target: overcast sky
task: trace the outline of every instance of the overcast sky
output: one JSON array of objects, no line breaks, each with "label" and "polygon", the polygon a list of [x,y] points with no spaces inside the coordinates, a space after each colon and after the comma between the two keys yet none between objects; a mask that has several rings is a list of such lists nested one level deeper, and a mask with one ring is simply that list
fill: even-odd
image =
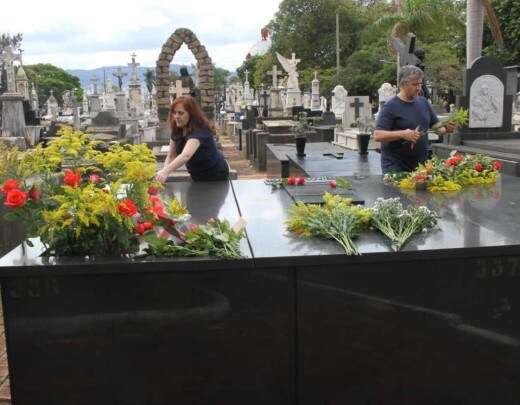
[{"label": "overcast sky", "polygon": [[[65,69],[90,69],[104,66],[125,65],[130,62],[130,55],[135,51],[137,62],[144,66],[154,66],[162,45],[177,28],[183,27],[191,29],[205,47],[216,66],[233,71],[242,63],[249,49],[260,40],[260,29],[272,19],[277,10],[281,0],[161,0],[89,0],[85,1],[67,0],[2,0],[0,7],[0,32],[13,34],[23,32],[23,64],[50,63]],[[195,63],[195,59],[184,44],[175,55],[172,63],[181,64]]]}]

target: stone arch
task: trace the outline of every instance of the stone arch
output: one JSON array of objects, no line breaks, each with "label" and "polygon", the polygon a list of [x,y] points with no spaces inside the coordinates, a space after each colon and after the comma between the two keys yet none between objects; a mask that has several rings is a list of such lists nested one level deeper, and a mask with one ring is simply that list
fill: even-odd
[{"label": "stone arch", "polygon": [[210,119],[214,118],[214,110],[215,106],[214,101],[215,94],[214,85],[214,67],[205,47],[199,41],[193,32],[186,28],[178,28],[163,45],[158,59],[156,63],[156,75],[157,103],[158,115],[161,132],[161,138],[169,138],[168,118],[170,103],[169,89],[170,81],[169,67],[177,50],[185,43],[193,54],[197,62],[197,66],[199,73],[199,88],[200,92],[201,108]]}]

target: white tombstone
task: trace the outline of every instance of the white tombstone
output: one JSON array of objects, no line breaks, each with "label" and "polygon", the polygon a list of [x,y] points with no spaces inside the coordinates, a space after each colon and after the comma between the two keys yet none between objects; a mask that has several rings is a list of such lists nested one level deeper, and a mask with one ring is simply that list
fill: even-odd
[{"label": "white tombstone", "polygon": [[469,128],[495,128],[502,127],[503,123],[503,112],[504,86],[501,80],[492,75],[482,75],[473,81],[470,89],[469,112]]},{"label": "white tombstone", "polygon": [[346,100],[348,96],[347,90],[341,85],[337,85],[333,90],[331,110],[335,115],[337,117],[342,117],[345,111],[346,107]]},{"label": "white tombstone", "polygon": [[284,105],[284,109],[287,110],[295,106],[302,106],[301,93],[299,87],[298,78],[299,76],[296,67],[300,60],[295,58],[295,53],[292,53],[292,58],[288,59],[284,57],[278,53],[276,53],[278,59],[280,63],[284,69],[288,74],[287,82],[286,87],[286,92],[285,101],[281,101]]},{"label": "white tombstone", "polygon": [[380,110],[381,106],[391,98],[396,95],[397,91],[396,87],[391,85],[390,83],[384,82],[378,90],[378,102],[379,108]]},{"label": "white tombstone", "polygon": [[46,103],[47,111],[47,115],[51,121],[55,121],[57,118],[59,114],[59,106],[57,101],[53,94],[53,90],[51,88],[50,93],[50,95]]},{"label": "white tombstone", "polygon": [[311,95],[309,91],[305,91],[303,97],[303,107],[306,109],[310,109],[311,107]]},{"label": "white tombstone", "polygon": [[327,110],[327,101],[326,97],[322,96],[320,98],[320,109],[323,113],[324,112]]},{"label": "white tombstone", "polygon": [[254,97],[252,89],[250,88],[250,84],[248,80],[249,71],[246,68],[245,73],[244,92],[244,101],[246,105],[247,106],[251,106],[253,103]]},{"label": "white tombstone", "polygon": [[344,129],[350,128],[352,124],[357,123],[358,119],[372,118],[372,112],[370,103],[369,96],[349,96],[346,98],[345,111],[342,118],[342,124]]},{"label": "white tombstone", "polygon": [[315,71],[314,74],[314,78],[311,83],[311,94],[310,109],[313,111],[318,111],[321,109],[320,104],[319,85],[319,81],[317,78],[317,71]]}]

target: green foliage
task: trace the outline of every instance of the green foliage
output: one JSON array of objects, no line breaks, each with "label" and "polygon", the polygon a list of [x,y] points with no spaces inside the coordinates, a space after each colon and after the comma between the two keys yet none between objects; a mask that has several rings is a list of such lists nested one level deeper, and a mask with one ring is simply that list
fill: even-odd
[{"label": "green foliage", "polygon": [[426,70],[425,74],[427,79],[434,87],[440,96],[447,95],[450,90],[456,90],[461,88],[462,84],[462,65],[457,55],[457,50],[451,47],[446,46],[446,42],[442,41],[423,45],[426,52]]},{"label": "green foliage", "polygon": [[328,68],[336,64],[336,11],[339,15],[340,27],[340,60],[344,61],[357,47],[359,35],[366,23],[361,8],[350,0],[284,0],[280,5],[279,10],[269,25],[273,32],[273,49],[288,58],[293,51],[301,61],[299,69],[314,67]]},{"label": "green foliage", "polygon": [[251,57],[247,58],[239,68],[237,68],[236,72],[239,79],[242,84],[245,80],[245,71],[247,70],[249,72],[248,75],[250,84],[252,80],[255,76],[256,68],[257,63],[262,59],[262,57],[258,55]]},{"label": "green foliage", "polygon": [[219,91],[223,90],[226,84],[227,77],[231,74],[228,70],[222,68],[216,67],[215,66],[214,73],[214,82],[215,90]]},{"label": "green foliage", "polygon": [[29,80],[36,85],[39,100],[42,104],[47,100],[50,95],[50,90],[54,90],[54,95],[60,104],[62,102],[62,96],[65,91],[76,89],[76,96],[78,100],[82,99],[83,95],[79,78],[68,73],[66,71],[51,64],[36,64],[34,65],[25,65],[24,68]]},{"label": "green foliage", "polygon": [[484,48],[483,53],[497,58],[505,65],[515,65],[519,63],[520,59],[520,3],[516,0],[492,0],[492,4],[496,13],[504,39],[504,49],[500,50],[496,46],[489,31],[487,24],[485,24],[484,43]]}]

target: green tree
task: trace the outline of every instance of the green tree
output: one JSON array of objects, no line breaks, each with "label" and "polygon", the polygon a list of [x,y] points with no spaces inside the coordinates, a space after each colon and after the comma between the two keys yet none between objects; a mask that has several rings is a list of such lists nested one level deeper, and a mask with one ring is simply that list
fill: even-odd
[{"label": "green tree", "polygon": [[519,63],[520,59],[520,3],[516,0],[493,0],[491,4],[495,11],[504,40],[504,45],[502,49],[497,46],[488,27],[484,30],[484,53],[490,55],[497,57],[504,65],[514,65]]},{"label": "green tree", "polygon": [[255,75],[257,62],[258,63],[260,61],[262,57],[258,55],[255,56],[246,58],[240,67],[236,69],[237,76],[238,76],[241,82],[245,82],[245,71],[247,70],[249,72],[248,75],[250,84]]},{"label": "green tree", "polygon": [[[146,87],[150,95],[152,94],[153,88],[156,82],[155,71],[152,69],[147,69],[144,74],[144,78]],[[152,108],[152,97],[150,97],[149,106],[149,108]]]},{"label": "green tree", "polygon": [[336,56],[336,11],[339,15],[340,27],[340,60],[344,61],[358,46],[359,35],[366,23],[362,7],[350,0],[283,0],[274,18],[269,25],[273,32],[273,49],[286,57],[290,57],[293,51],[301,61],[297,68],[302,69],[313,67],[329,68],[335,66]]},{"label": "green tree", "polygon": [[214,82],[215,90],[219,91],[223,91],[224,88],[226,84],[228,76],[232,73],[227,70],[222,68],[216,67],[214,69]]},{"label": "green tree", "polygon": [[59,103],[62,103],[62,96],[65,91],[70,90],[75,90],[75,95],[78,101],[83,98],[83,92],[79,78],[68,73],[64,70],[51,64],[36,64],[34,65],[25,65],[24,68],[29,80],[36,86],[40,103],[44,103],[50,95],[50,91],[53,90],[55,96]]}]

